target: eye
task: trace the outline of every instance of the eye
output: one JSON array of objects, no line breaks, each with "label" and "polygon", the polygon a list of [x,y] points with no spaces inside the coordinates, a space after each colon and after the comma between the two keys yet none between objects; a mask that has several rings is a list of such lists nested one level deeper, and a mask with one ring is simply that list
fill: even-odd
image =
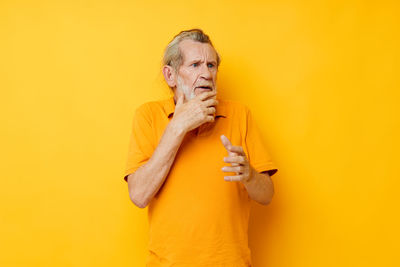
[{"label": "eye", "polygon": [[210,68],[214,67],[214,64],[210,63],[208,63],[208,67]]},{"label": "eye", "polygon": [[193,63],[192,66],[197,67],[198,65],[198,63]]}]

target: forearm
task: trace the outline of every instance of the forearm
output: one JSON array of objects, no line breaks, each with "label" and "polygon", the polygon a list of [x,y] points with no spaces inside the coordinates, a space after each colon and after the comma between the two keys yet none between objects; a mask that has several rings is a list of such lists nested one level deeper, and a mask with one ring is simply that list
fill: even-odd
[{"label": "forearm", "polygon": [[146,207],[151,200],[161,187],[165,180],[173,163],[178,150],[182,142],[186,132],[172,121],[167,126],[161,138],[159,143],[148,162],[139,168],[132,174],[128,178],[128,186],[130,198],[138,207],[142,208]]},{"label": "forearm", "polygon": [[263,205],[269,204],[273,196],[274,192],[274,186],[272,181],[268,173],[259,173],[250,165],[251,171],[251,176],[247,182],[243,182],[248,193],[251,199],[252,199]]}]

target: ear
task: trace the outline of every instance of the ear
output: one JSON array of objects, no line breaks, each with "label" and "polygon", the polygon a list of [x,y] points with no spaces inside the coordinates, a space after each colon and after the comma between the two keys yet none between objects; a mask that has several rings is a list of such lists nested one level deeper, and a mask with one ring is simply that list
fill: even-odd
[{"label": "ear", "polygon": [[164,65],[162,69],[163,74],[166,81],[169,86],[169,87],[173,88],[176,87],[176,75],[175,71],[172,67],[168,65]]}]

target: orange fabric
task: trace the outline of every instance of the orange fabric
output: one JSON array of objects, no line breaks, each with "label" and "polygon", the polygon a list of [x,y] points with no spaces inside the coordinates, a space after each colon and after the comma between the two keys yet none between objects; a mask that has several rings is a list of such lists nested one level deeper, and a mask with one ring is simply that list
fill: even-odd
[{"label": "orange fabric", "polygon": [[[146,266],[251,266],[251,254],[248,244],[248,223],[251,200],[242,182],[230,182],[224,180],[224,176],[233,175],[233,173],[222,172],[221,167],[231,165],[223,162],[223,158],[228,154],[219,138],[223,134],[230,139],[232,145],[242,145],[251,165],[259,172],[268,171],[271,176],[277,171],[277,167],[272,161],[264,146],[250,111],[246,106],[234,101],[222,100],[217,97],[219,102],[217,106],[215,122],[204,124],[196,130],[187,133],[179,149],[174,162],[163,185],[148,206],[149,232],[149,257]],[[173,114],[175,107],[173,97],[166,100],[149,102],[140,106],[135,113],[126,169],[124,178],[149,160]]]}]

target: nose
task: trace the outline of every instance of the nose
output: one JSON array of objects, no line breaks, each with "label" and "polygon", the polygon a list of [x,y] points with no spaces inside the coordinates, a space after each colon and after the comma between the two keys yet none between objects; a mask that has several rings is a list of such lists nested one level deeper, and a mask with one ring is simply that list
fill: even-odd
[{"label": "nose", "polygon": [[212,78],[212,74],[210,70],[207,65],[208,64],[202,64],[201,69],[200,77],[204,78],[202,79],[210,80]]}]

